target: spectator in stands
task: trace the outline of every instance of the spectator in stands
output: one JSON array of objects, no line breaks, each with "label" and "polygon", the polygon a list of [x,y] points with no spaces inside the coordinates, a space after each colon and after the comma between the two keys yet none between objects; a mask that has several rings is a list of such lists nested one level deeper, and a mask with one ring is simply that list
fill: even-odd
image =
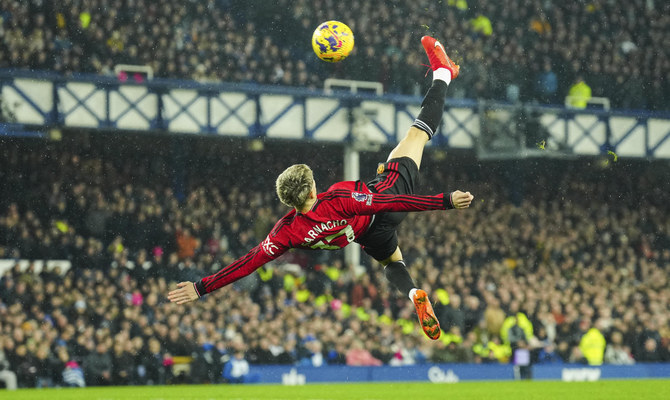
[{"label": "spectator in stands", "polygon": [[[194,357],[191,363],[191,379],[193,383],[217,383],[220,378],[220,371],[222,371],[224,362],[230,356],[225,351],[225,347],[223,354],[214,344],[207,342],[203,342],[194,353]],[[201,336],[200,341],[204,341],[205,337]]]},{"label": "spectator in stands", "polygon": [[259,374],[251,373],[249,363],[245,360],[243,351],[239,350],[234,352],[233,356],[224,366],[222,377],[227,381],[225,382],[236,384],[257,382],[260,378]]},{"label": "spectator in stands", "polygon": [[83,365],[85,380],[89,386],[98,386],[109,385],[113,383],[112,378],[113,361],[107,345],[103,340],[95,345],[95,351],[84,358]]},{"label": "spectator in stands", "polygon": [[591,87],[586,83],[581,75],[576,78],[576,79],[573,85],[569,88],[566,104],[571,107],[580,109],[584,109],[587,105],[592,96],[591,97],[592,92]]},{"label": "spectator in stands", "polygon": [[321,342],[317,339],[308,340],[305,344],[305,346],[307,353],[299,362],[300,365],[303,365],[315,367],[319,367],[325,364],[325,358],[323,354],[323,346]]},{"label": "spectator in stands", "polygon": [[16,390],[18,386],[17,385],[17,377],[15,372],[9,369],[10,365],[5,355],[3,348],[0,347],[0,379],[4,384],[5,388],[8,390]]},{"label": "spectator in stands", "polygon": [[642,350],[639,353],[637,357],[637,361],[642,362],[659,362],[664,361],[667,359],[663,353],[663,350],[655,339],[651,337],[647,337],[644,342]]},{"label": "spectator in stands", "polygon": [[56,383],[53,379],[57,377],[57,371],[61,370],[58,361],[52,355],[49,347],[47,343],[40,343],[35,353],[36,363],[36,388],[42,388],[53,387]]},{"label": "spectator in stands", "polygon": [[436,343],[436,347],[432,352],[429,358],[431,362],[440,363],[471,363],[475,360],[472,354],[471,345],[465,345],[463,346],[456,342],[452,341],[447,344],[442,339]]},{"label": "spectator in stands", "polygon": [[536,95],[536,99],[543,103],[554,103],[556,99],[556,95],[558,90],[558,79],[556,73],[553,71],[551,63],[548,59],[543,63],[542,70],[537,74],[536,81],[536,86],[535,91]]},{"label": "spectator in stands", "polygon": [[472,295],[470,295],[465,298],[465,303],[463,309],[464,314],[465,318],[464,323],[465,323],[464,328],[460,329],[460,332],[467,332],[477,328],[478,327],[483,316],[483,309],[479,297]]},{"label": "spectator in stands", "polygon": [[16,366],[16,372],[18,379],[18,388],[34,388],[37,384],[37,377],[38,365],[35,357],[29,353],[26,345],[21,344],[16,347],[15,356],[10,359],[10,365]]},{"label": "spectator in stands", "polygon": [[383,364],[379,359],[373,357],[371,353],[365,348],[362,341],[358,339],[354,339],[351,344],[351,348],[346,352],[346,365],[353,366],[378,366]]},{"label": "spectator in stands", "polygon": [[251,364],[275,364],[275,357],[272,353],[270,349],[270,339],[263,337],[255,345],[251,345],[248,353],[246,358],[248,359]]},{"label": "spectator in stands", "polygon": [[72,360],[65,363],[65,367],[62,373],[62,379],[64,387],[85,387],[85,380],[83,371],[80,366],[76,361]]},{"label": "spectator in stands", "polygon": [[470,22],[473,31],[478,34],[485,36],[491,36],[493,32],[492,24],[489,18],[485,16],[480,13],[474,18]]},{"label": "spectator in stands", "polygon": [[520,343],[523,342],[524,346],[527,344],[528,340],[524,331],[519,324],[516,316],[512,316],[513,320],[512,326],[508,329],[507,334],[507,341],[509,342],[512,352],[513,352],[518,348]]},{"label": "spectator in stands", "polygon": [[461,332],[465,332],[465,314],[461,308],[461,297],[455,293],[449,294],[449,303],[440,307],[436,308],[436,313],[438,313],[438,320],[445,321],[442,326],[442,329],[446,331],[450,330],[452,326],[458,327]]},{"label": "spectator in stands", "polygon": [[111,381],[113,385],[126,385],[134,383],[135,373],[136,367],[134,357],[132,353],[132,343],[124,336],[117,337],[113,346],[112,359]]},{"label": "spectator in stands", "polygon": [[143,349],[138,355],[138,359],[137,363],[139,373],[140,383],[151,385],[163,385],[169,382],[172,377],[172,361],[170,353],[164,353],[160,343],[155,337],[148,338],[148,349]]},{"label": "spectator in stands", "polygon": [[538,353],[536,364],[559,364],[563,363],[563,359],[556,350],[556,346],[552,343],[548,343],[543,347],[542,347]]},{"label": "spectator in stands", "polygon": [[346,351],[345,344],[340,341],[335,343],[334,347],[329,350],[327,354],[327,361],[328,365],[346,365],[347,361],[346,356]]},{"label": "spectator in stands", "polygon": [[618,365],[630,365],[635,363],[630,350],[623,345],[623,334],[619,331],[613,331],[610,336],[610,342],[607,344],[604,356],[604,363]]},{"label": "spectator in stands", "polygon": [[199,247],[198,239],[191,235],[190,229],[183,229],[185,230],[178,229],[176,234],[176,238],[178,249],[178,257],[182,260],[187,259],[191,259],[195,256],[195,252]]},{"label": "spectator in stands", "polygon": [[[281,350],[275,357],[275,363],[285,365],[292,365],[298,362],[299,353],[298,353],[296,340],[292,339],[288,339],[284,344]],[[312,355],[310,352],[310,359]]]},{"label": "spectator in stands", "polygon": [[485,322],[486,330],[489,336],[496,335],[500,332],[505,319],[505,315],[504,311],[500,307],[500,302],[495,296],[489,295],[486,299],[487,306],[484,312],[483,318]]}]

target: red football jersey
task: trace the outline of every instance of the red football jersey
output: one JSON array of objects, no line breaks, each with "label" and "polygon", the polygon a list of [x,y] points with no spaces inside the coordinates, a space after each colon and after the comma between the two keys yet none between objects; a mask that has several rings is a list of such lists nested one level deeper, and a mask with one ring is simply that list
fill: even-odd
[{"label": "red football jersey", "polygon": [[374,220],[374,214],[384,212],[441,210],[452,208],[449,194],[427,195],[400,195],[372,193],[365,183],[358,181],[338,182],[325,192],[318,195],[315,203],[307,213],[298,212],[294,209],[279,220],[263,242],[253,248],[244,256],[213,274],[198,281],[195,286],[201,296],[231,283],[248,275],[266,263],[277,258],[291,248],[334,250],[343,248],[365,233]]}]

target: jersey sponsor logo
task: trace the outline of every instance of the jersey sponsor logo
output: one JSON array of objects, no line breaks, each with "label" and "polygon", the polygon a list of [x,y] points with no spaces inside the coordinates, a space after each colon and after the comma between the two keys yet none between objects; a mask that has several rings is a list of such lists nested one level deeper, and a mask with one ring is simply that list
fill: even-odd
[{"label": "jersey sponsor logo", "polygon": [[269,237],[267,237],[262,243],[262,248],[263,250],[267,255],[274,256],[275,252],[275,250],[278,250],[278,246],[276,246],[272,241],[271,242]]},{"label": "jersey sponsor logo", "polygon": [[601,370],[598,368],[563,368],[561,375],[562,380],[570,382],[573,381],[596,381],[600,379],[601,375]]},{"label": "jersey sponsor logo", "polygon": [[290,372],[282,374],[282,385],[288,385],[292,386],[297,385],[304,385],[306,382],[306,375],[298,373],[296,368],[291,368]]},{"label": "jersey sponsor logo", "polygon": [[360,202],[365,202],[366,205],[371,205],[372,201],[372,195],[370,194],[360,193],[356,192],[352,192],[352,198],[357,201]]},{"label": "jersey sponsor logo", "polygon": [[436,366],[432,366],[428,371],[428,378],[431,382],[436,383],[455,383],[459,382],[459,378],[452,369],[448,369],[446,372]]}]

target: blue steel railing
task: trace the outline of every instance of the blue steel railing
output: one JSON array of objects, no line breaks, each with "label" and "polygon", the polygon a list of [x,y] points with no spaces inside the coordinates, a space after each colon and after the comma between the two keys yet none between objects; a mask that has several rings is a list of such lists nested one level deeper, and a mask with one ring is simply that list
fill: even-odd
[{"label": "blue steel railing", "polygon": [[[325,141],[363,141],[377,143],[393,143],[401,137],[418,113],[421,97],[340,92],[327,94],[320,90],[241,83],[208,83],[163,79],[140,82],[122,81],[114,77],[82,75],[64,77],[54,73],[2,70],[0,74],[0,97],[2,104],[0,135],[39,135],[51,129],[80,128],[98,130],[119,130],[274,138]],[[475,148],[482,157],[498,157],[606,155],[610,152],[625,156],[645,158],[670,158],[670,112],[579,110],[555,106],[521,105],[460,99],[447,99],[444,116],[439,132],[431,144],[446,148]]]}]

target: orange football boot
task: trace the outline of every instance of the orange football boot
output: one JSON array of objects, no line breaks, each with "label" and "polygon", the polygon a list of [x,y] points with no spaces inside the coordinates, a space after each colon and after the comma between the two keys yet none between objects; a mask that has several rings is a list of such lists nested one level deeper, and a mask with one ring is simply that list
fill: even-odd
[{"label": "orange football boot", "polygon": [[450,59],[441,43],[435,39],[429,36],[422,36],[421,42],[428,56],[431,69],[434,71],[440,68],[445,68],[450,71],[453,79],[454,79],[459,75],[460,66],[456,64]]},{"label": "orange football boot", "polygon": [[439,338],[441,332],[439,322],[435,315],[434,311],[427,294],[424,290],[418,289],[414,295],[413,300],[420,324],[424,332],[430,339],[435,340]]}]

